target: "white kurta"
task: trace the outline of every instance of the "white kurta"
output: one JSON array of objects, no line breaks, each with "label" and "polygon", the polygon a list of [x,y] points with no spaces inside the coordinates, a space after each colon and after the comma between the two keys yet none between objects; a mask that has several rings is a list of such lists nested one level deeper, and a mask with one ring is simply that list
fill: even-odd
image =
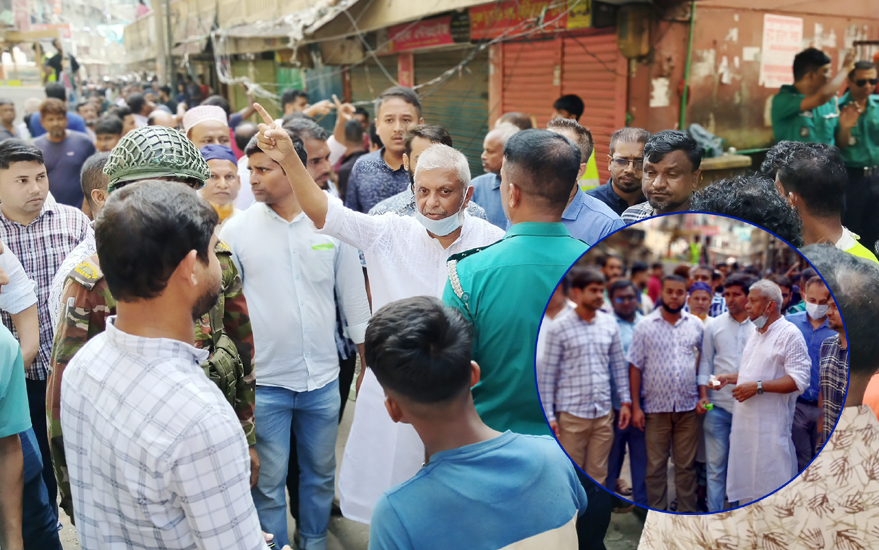
[{"label": "white kurta", "polygon": [[797,395],[809,387],[811,362],[802,332],[794,325],[782,318],[771,324],[764,334],[755,330],[748,340],[743,351],[737,384],[761,380],[765,382],[791,375],[797,386],[797,391],[788,394],[768,393],[754,396],[743,402],[736,401],[733,408],[727,483],[727,491],[730,502],[759,499],[788,483],[797,473],[796,453],[791,437],[791,432]]},{"label": "white kurta", "polygon": [[[503,231],[483,220],[466,215],[461,236],[445,250],[414,218],[389,213],[379,216],[370,216],[345,208],[339,200],[331,197],[325,226],[319,232],[331,235],[363,251],[367,266],[374,313],[390,302],[419,295],[442,297],[447,279],[446,261],[453,254],[494,243],[503,237]],[[384,405],[385,396],[372,371],[367,369],[357,400],[351,431],[345,449],[339,479],[340,504],[343,515],[352,520],[369,523],[374,505],[384,491],[411,478],[420,468],[425,459],[423,443],[412,425],[393,423]]]}]

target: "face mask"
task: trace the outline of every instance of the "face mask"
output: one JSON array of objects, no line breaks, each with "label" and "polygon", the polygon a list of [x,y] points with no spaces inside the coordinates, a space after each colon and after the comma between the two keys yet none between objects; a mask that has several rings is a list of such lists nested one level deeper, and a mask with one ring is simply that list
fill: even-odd
[{"label": "face mask", "polygon": [[[424,216],[416,205],[415,212],[415,218],[426,230],[435,235],[441,237],[446,236],[453,232],[462,226],[464,219],[463,204],[457,213],[440,220],[434,220]],[[466,198],[467,189],[464,195]]]},{"label": "face mask", "polygon": [[817,320],[821,319],[825,317],[828,311],[829,307],[828,305],[820,305],[806,302],[806,309],[807,313],[812,319]]},{"label": "face mask", "polygon": [[755,320],[752,320],[752,322],[757,329],[761,329],[764,327],[768,320],[769,315],[764,311],[764,314],[759,317]]}]

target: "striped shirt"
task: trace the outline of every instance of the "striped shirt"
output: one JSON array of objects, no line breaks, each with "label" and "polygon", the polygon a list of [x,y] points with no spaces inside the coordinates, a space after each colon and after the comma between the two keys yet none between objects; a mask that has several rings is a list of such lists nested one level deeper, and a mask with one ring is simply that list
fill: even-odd
[{"label": "striped shirt", "polygon": [[[0,239],[19,259],[28,277],[36,282],[40,343],[37,356],[26,372],[27,379],[43,380],[47,378],[52,347],[54,327],[51,322],[49,295],[52,281],[66,256],[86,237],[90,221],[80,210],[57,203],[50,194],[37,217],[26,226],[10,220],[0,213]],[[9,315],[3,312],[3,323],[18,338]]]},{"label": "striped shirt", "polygon": [[709,317],[718,317],[724,313],[726,313],[728,310],[725,300],[721,293],[717,293],[715,292],[713,296],[711,305],[709,311]]},{"label": "striped shirt", "polygon": [[820,388],[823,404],[823,441],[827,440],[839,417],[844,404],[849,374],[849,352],[847,348],[842,348],[840,344],[840,338],[838,334],[824,340],[820,349]]},{"label": "striped shirt", "polygon": [[626,209],[621,216],[623,222],[627,225],[629,225],[644,219],[649,218],[655,215],[655,209],[647,202],[642,202],[644,203],[637,204]]},{"label": "striped shirt", "polygon": [[628,376],[628,368],[622,346],[619,329],[613,315],[598,311],[592,321],[584,321],[573,308],[561,314],[548,328],[545,353],[545,368],[540,386],[540,394],[546,416],[549,421],[555,420],[556,413],[565,412],[579,418],[592,419],[603,417],[609,413],[612,407],[611,390],[611,376],[615,384],[621,403],[631,403]]},{"label": "striped shirt", "polygon": [[115,328],[116,316],[110,316],[104,332],[90,340],[67,365],[61,386],[61,421],[79,539],[84,550],[146,548],[184,549],[201,548],[266,549],[250,490],[250,461],[246,440],[234,411],[200,366],[209,353],[177,340],[134,336]]}]

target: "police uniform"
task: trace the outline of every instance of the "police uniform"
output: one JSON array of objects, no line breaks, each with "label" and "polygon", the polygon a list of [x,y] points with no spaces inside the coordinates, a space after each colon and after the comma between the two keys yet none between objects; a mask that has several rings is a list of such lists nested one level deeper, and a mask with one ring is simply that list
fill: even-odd
[{"label": "police uniform", "polygon": [[[206,375],[214,381],[236,412],[249,445],[255,445],[254,415],[255,393],[255,377],[252,366],[253,354],[253,337],[239,273],[233,262],[230,249],[219,241],[214,249],[221,267],[221,292],[219,301],[195,326],[195,344],[197,348],[210,350],[212,356],[202,365]],[[53,344],[47,388],[47,411],[51,452],[63,509],[73,518],[72,500],[65,456],[60,418],[60,393],[64,369],[73,356],[92,338],[105,330],[107,317],[116,314],[116,301],[111,294],[95,254],[72,270],[65,283],[60,314]]]},{"label": "police uniform", "polygon": [[[843,218],[844,225],[860,236],[862,242],[867,248],[872,250],[879,236],[879,218],[876,211],[879,206],[879,96],[871,95],[867,98],[865,110],[859,117],[856,125],[852,128],[849,143],[840,149],[849,177],[846,193],[846,205]],[[840,99],[840,107],[853,102],[849,91]]]},{"label": "police uniform", "polygon": [[492,245],[452,256],[448,263],[449,279],[443,297],[446,304],[459,310],[474,327],[473,358],[481,367],[481,380],[472,390],[477,411],[486,424],[499,431],[511,430],[523,434],[550,434],[549,429],[539,401],[535,381],[535,350],[537,335],[545,307],[553,291],[567,271],[588,248],[586,244],[572,237],[562,223],[528,223],[513,224],[502,240]]},{"label": "police uniform", "polygon": [[821,143],[835,145],[835,133],[838,121],[838,114],[836,106],[833,100],[811,110],[801,111],[800,107],[803,100],[807,97],[798,91],[794,85],[784,85],[773,98],[772,103],[771,117],[775,141],[779,142],[784,140],[800,142]]}]

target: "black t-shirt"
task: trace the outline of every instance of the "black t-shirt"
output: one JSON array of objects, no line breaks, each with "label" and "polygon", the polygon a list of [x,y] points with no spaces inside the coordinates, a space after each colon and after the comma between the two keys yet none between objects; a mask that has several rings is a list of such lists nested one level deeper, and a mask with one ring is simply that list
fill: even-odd
[{"label": "black t-shirt", "polygon": [[[62,61],[62,54],[57,54],[48,60],[47,64],[55,70],[56,81],[61,81]],[[70,64],[72,71],[74,74],[78,72],[80,66],[73,55],[69,55]]]}]

